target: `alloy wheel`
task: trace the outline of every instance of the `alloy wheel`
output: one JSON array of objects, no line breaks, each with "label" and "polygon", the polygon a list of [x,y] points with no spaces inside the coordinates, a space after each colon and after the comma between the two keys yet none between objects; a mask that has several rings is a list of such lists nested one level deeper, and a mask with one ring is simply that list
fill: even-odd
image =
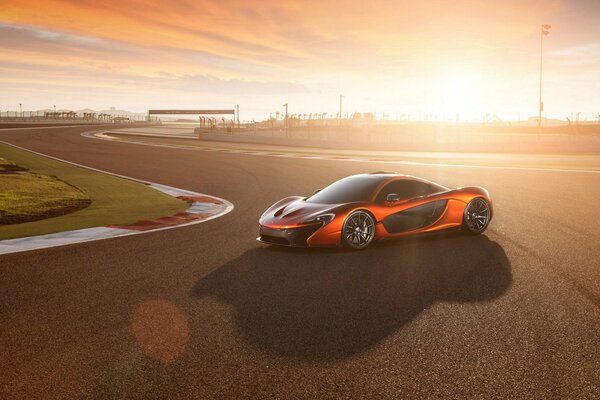
[{"label": "alloy wheel", "polygon": [[464,223],[469,232],[473,234],[478,234],[484,232],[488,225],[490,218],[490,209],[488,204],[483,198],[475,198],[466,207],[464,215]]},{"label": "alloy wheel", "polygon": [[356,249],[362,249],[369,245],[373,240],[375,232],[375,224],[371,215],[363,211],[356,211],[349,216],[344,224],[343,233],[343,237],[345,244],[349,247]]}]

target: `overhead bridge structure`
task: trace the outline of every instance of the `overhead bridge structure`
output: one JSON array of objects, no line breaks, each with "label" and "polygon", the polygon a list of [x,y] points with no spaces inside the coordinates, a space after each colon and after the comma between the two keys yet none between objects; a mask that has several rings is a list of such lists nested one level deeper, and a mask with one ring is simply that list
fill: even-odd
[{"label": "overhead bridge structure", "polygon": [[181,114],[192,115],[235,115],[235,109],[226,109],[204,110],[162,110],[155,109],[147,111],[149,115],[177,115]]}]

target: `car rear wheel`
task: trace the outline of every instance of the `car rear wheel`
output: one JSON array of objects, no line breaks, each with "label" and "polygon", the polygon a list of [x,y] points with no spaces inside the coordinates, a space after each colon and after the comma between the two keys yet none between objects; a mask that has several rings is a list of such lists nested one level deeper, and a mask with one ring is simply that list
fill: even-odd
[{"label": "car rear wheel", "polygon": [[375,222],[372,216],[368,213],[364,211],[355,211],[347,217],[342,230],[342,241],[345,246],[354,249],[361,249],[365,248],[373,241],[375,233]]},{"label": "car rear wheel", "polygon": [[465,208],[463,219],[463,229],[467,234],[476,235],[483,233],[487,228],[489,224],[491,215],[489,203],[485,199],[478,197],[471,200]]}]

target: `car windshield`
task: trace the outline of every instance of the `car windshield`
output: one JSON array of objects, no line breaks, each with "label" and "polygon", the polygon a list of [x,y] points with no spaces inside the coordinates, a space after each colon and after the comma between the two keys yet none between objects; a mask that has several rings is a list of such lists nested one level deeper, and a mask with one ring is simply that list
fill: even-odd
[{"label": "car windshield", "polygon": [[311,203],[332,204],[347,203],[352,202],[367,201],[383,178],[379,175],[357,175],[342,179],[328,186],[317,193],[306,199],[306,201]]}]

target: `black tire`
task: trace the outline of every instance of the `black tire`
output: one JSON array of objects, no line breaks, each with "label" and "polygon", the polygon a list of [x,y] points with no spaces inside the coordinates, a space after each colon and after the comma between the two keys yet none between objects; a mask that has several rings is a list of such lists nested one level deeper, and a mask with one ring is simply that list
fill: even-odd
[{"label": "black tire", "polygon": [[491,209],[489,203],[484,198],[478,197],[471,200],[467,205],[464,210],[462,227],[464,232],[470,235],[478,235],[483,233],[487,228],[491,219]]},{"label": "black tire", "polygon": [[367,211],[358,210],[351,213],[345,220],[342,230],[342,242],[344,246],[353,249],[358,250],[366,248],[373,240],[375,236],[375,220]]}]

